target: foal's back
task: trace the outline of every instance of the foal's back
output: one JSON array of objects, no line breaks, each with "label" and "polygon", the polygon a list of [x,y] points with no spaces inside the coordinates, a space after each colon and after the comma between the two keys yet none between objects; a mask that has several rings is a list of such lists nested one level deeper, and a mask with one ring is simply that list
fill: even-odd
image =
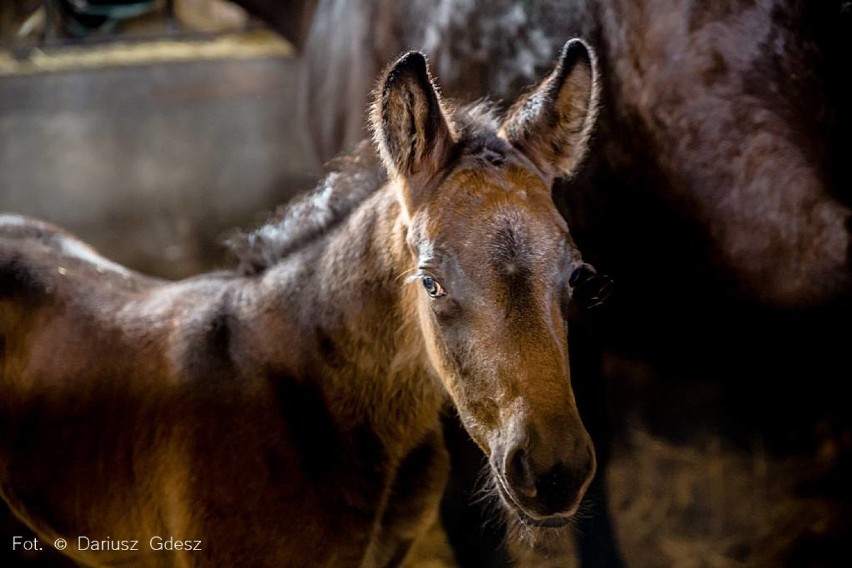
[{"label": "foal's back", "polygon": [[[329,561],[327,549],[304,550],[304,542],[345,541],[347,537],[301,520],[301,531],[282,520],[325,507],[322,485],[304,480],[292,425],[283,420],[277,406],[299,394],[291,389],[285,362],[266,355],[261,345],[252,348],[246,313],[254,308],[254,282],[224,272],[173,283],[148,278],[104,259],[85,244],[49,224],[17,216],[0,216],[0,494],[44,540],[82,536],[114,542],[139,540],[134,551],[75,551],[79,543],[71,542],[66,552],[89,565],[134,564],[142,566],[209,564],[213,556],[220,565],[289,565],[296,561],[319,566]],[[202,542],[199,549],[181,553],[151,550],[150,537]]]},{"label": "foal's back", "polygon": [[[21,349],[7,349],[5,364],[15,367],[4,375],[6,381],[24,375],[37,382],[38,376],[67,377],[77,374],[82,382],[103,374],[124,377],[123,382],[130,382],[134,375],[164,377],[184,373],[183,365],[169,364],[170,347],[207,306],[215,305],[228,286],[228,277],[211,275],[175,283],[149,278],[108,260],[71,235],[45,222],[20,216],[1,215],[0,222],[0,331],[7,341],[45,351],[21,353]],[[51,365],[50,372],[38,365]]]}]

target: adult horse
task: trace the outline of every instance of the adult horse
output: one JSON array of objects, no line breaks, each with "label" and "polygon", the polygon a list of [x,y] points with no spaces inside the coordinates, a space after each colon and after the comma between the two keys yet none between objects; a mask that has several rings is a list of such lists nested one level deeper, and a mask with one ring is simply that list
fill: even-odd
[{"label": "adult horse", "polygon": [[[849,87],[842,77],[842,54],[848,52],[852,15],[847,2],[727,1],[710,6],[690,0],[579,0],[487,1],[445,0],[437,7],[427,1],[396,3],[388,0],[320,1],[307,44],[307,112],[320,156],[327,158],[361,137],[361,113],[371,86],[364,78],[384,62],[383,54],[416,44],[429,53],[450,95],[487,96],[512,100],[549,61],[550,55],[566,35],[591,38],[604,70],[601,125],[604,130],[592,170],[595,196],[582,198],[584,208],[575,221],[608,238],[592,240],[599,253],[631,280],[646,256],[638,252],[650,249],[680,270],[680,277],[718,270],[715,282],[764,304],[786,308],[823,304],[848,293],[850,284],[848,216],[849,176],[842,160],[850,147]],[[649,225],[646,213],[689,232],[687,243]],[[570,199],[582,199],[574,192],[565,194]]]},{"label": "adult horse", "polygon": [[313,193],[291,205],[275,221],[237,240],[243,270],[209,274],[173,283],[148,278],[110,262],[73,237],[48,224],[16,216],[0,217],[0,494],[15,513],[45,540],[67,539],[67,554],[85,565],[196,566],[399,566],[417,537],[434,520],[448,470],[439,416],[449,401],[493,466],[494,491],[523,526],[563,526],[574,514],[595,473],[595,452],[577,410],[569,376],[565,314],[575,288],[593,280],[552,200],[552,180],[573,173],[585,151],[596,114],[597,90],[594,57],[580,40],[567,43],[553,72],[500,119],[484,103],[447,112],[420,53],[408,53],[388,70],[376,94],[372,122],[380,158],[366,146],[341,162]]}]

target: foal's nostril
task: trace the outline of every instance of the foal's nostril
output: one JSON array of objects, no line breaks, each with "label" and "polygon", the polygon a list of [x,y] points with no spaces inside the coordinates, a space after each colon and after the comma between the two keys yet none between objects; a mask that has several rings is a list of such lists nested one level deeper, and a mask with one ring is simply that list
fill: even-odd
[{"label": "foal's nostril", "polygon": [[557,464],[548,472],[538,477],[536,483],[539,501],[546,508],[548,513],[553,513],[564,511],[576,498],[585,479],[581,473],[562,464]]},{"label": "foal's nostril", "polygon": [[506,461],[506,470],[507,479],[514,490],[520,497],[531,499],[535,498],[537,494],[536,481],[530,466],[527,453],[523,448],[517,448],[511,451]]}]

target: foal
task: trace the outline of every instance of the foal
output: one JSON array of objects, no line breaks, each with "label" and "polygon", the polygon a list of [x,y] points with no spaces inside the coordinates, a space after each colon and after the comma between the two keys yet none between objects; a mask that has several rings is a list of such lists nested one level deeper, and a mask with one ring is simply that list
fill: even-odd
[{"label": "foal", "polygon": [[[530,525],[561,526],[574,514],[595,472],[594,450],[576,409],[569,378],[565,312],[573,284],[586,269],[549,194],[554,178],[572,173],[584,153],[594,120],[597,94],[594,58],[584,43],[574,39],[565,45],[554,71],[500,120],[483,104],[448,112],[434,87],[423,54],[407,53],[390,68],[377,90],[372,116],[378,155],[363,148],[327,177],[319,189],[237,244],[243,271],[210,274],[173,283],[150,279],[107,261],[76,239],[47,224],[11,215],[0,220],[0,496],[43,540],[68,539],[67,555],[89,566],[399,566],[417,537],[434,521],[449,467],[439,419],[443,405],[453,403],[470,435],[489,457],[497,491],[511,513]],[[169,537],[184,550],[163,550]]]}]

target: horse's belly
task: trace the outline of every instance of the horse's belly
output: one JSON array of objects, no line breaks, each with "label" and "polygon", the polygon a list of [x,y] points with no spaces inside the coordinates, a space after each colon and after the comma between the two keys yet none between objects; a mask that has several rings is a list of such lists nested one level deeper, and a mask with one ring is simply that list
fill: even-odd
[{"label": "horse's belly", "polygon": [[68,544],[64,553],[89,566],[221,566],[225,565],[278,566],[358,566],[371,532],[373,518],[359,519],[302,487],[302,495],[284,494],[281,486],[267,486],[252,475],[250,463],[242,465],[243,483],[235,475],[210,473],[210,469],[222,464],[198,462],[185,453],[162,452],[150,462],[143,460],[133,464],[131,453],[119,448],[112,456],[99,458],[88,454],[86,444],[69,445],[66,435],[51,447],[48,431],[40,430],[26,436],[27,441],[4,451],[8,461],[2,475],[2,495],[16,514],[40,535],[42,542],[52,543],[60,537]]},{"label": "horse's belly", "polygon": [[171,566],[359,566],[368,548],[379,502],[345,503],[352,495],[365,496],[342,471],[335,483],[313,479],[301,470],[299,459],[287,448],[281,449],[275,443],[279,436],[264,405],[254,406],[250,400],[237,404],[155,402],[92,396],[81,390],[74,396],[51,397],[51,389],[41,389],[41,394],[16,400],[14,412],[8,414],[0,452],[0,485],[4,497],[16,513],[48,543],[62,537],[67,543],[66,554],[86,565]]}]

